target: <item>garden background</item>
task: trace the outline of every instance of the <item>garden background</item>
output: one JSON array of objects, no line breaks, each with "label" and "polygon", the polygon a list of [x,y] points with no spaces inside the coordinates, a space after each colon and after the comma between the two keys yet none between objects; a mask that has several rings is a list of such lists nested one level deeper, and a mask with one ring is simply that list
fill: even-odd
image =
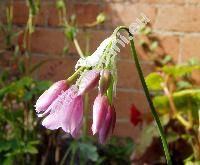
[{"label": "garden background", "polygon": [[[120,25],[125,25],[129,26],[131,23],[135,22],[136,18],[140,17],[140,13],[144,13],[150,20],[146,32],[139,37],[137,37],[135,42],[137,51],[140,57],[141,63],[145,76],[156,69],[155,63],[148,56],[148,50],[144,50],[144,43],[150,44],[151,48],[155,54],[168,56],[172,57],[175,63],[180,64],[186,62],[192,58],[200,60],[200,1],[198,0],[107,0],[72,0],[67,3],[66,7],[67,15],[76,15],[76,22],[78,29],[77,38],[81,48],[86,49],[88,54],[92,53],[104,39],[111,35],[114,29]],[[35,29],[31,36],[27,42],[29,46],[26,49],[31,52],[31,59],[25,63],[26,67],[34,66],[37,62],[48,60],[30,75],[38,80],[43,80],[58,81],[71,75],[74,71],[74,66],[79,57],[73,43],[66,39],[63,30],[60,26],[59,13],[54,0],[42,0],[39,12],[34,18]],[[118,55],[118,80],[116,97],[114,102],[116,109],[117,117],[117,121],[114,134],[121,137],[129,137],[134,138],[135,142],[139,141],[138,136],[141,129],[140,125],[135,125],[130,123],[131,109],[133,103],[141,113],[144,118],[151,121],[152,117],[149,113],[149,108],[143,90],[130,54],[129,46],[124,47]],[[21,29],[25,27],[27,23],[29,15],[29,9],[26,1],[20,0],[1,0],[0,5],[0,18],[1,22],[6,22],[6,6],[13,5],[13,26],[15,30]],[[106,16],[106,21],[91,28],[90,23],[94,22],[99,13],[104,13]],[[4,39],[3,33],[0,33],[0,48],[3,49],[5,47],[3,39]],[[199,85],[200,81],[199,72],[194,72],[193,77]],[[23,41],[23,37],[19,38],[14,41],[20,45]],[[8,59],[10,55],[9,50],[4,54],[4,58]],[[89,99],[93,100],[96,94],[95,90]],[[1,62],[3,68],[5,61]]]}]

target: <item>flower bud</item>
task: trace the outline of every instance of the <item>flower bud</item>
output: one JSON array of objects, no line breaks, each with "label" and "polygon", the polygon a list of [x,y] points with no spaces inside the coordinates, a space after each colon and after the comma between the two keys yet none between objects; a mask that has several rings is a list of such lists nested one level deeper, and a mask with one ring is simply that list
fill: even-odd
[{"label": "flower bud", "polygon": [[98,24],[100,24],[104,23],[106,19],[106,15],[104,13],[100,13],[97,17],[96,20]]},{"label": "flower bud", "polygon": [[93,119],[92,130],[93,134],[97,133],[100,130],[104,123],[106,116],[108,105],[108,98],[106,96],[99,94],[98,95],[95,100],[94,102],[93,109]]},{"label": "flower bud", "polygon": [[104,94],[108,88],[110,84],[111,78],[111,74],[109,70],[103,70],[102,72],[101,70],[101,75],[99,83],[99,90],[101,94]]},{"label": "flower bud", "polygon": [[108,138],[113,132],[115,126],[116,120],[116,113],[114,107],[109,105],[106,116],[106,118],[102,127],[99,132],[99,140],[101,144],[104,144]]}]

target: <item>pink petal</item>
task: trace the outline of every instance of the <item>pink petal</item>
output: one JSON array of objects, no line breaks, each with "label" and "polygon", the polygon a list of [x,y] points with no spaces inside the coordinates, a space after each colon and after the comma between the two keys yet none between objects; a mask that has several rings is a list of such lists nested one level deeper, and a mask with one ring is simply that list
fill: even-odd
[{"label": "pink petal", "polygon": [[108,106],[108,100],[106,96],[99,94],[98,95],[95,100],[94,102],[93,109],[93,119],[92,130],[93,134],[97,133],[101,128],[105,120]]},{"label": "pink petal", "polygon": [[55,83],[47,90],[40,96],[36,103],[35,108],[36,106],[36,111],[39,112],[45,111],[51,104],[61,93],[63,91],[67,90],[68,86],[66,80],[62,80],[60,81],[59,81]]},{"label": "pink petal", "polygon": [[115,126],[116,120],[116,111],[115,113],[114,107],[109,106],[106,116],[106,118],[104,124],[100,130],[99,133],[99,140],[101,144],[104,144],[111,133],[112,133]]},{"label": "pink petal", "polygon": [[82,94],[89,91],[95,87],[98,83],[100,76],[100,71],[94,70],[89,70],[91,71],[86,71],[84,74],[82,79],[81,80],[79,87],[79,94]]},{"label": "pink petal", "polygon": [[76,97],[74,103],[73,111],[71,115],[70,127],[70,131],[72,132],[77,128],[78,128],[81,123],[83,119],[83,99],[82,95],[78,96],[77,95],[77,99]]},{"label": "pink petal", "polygon": [[50,114],[43,120],[42,125],[51,130],[57,129],[60,127],[62,127],[65,132],[69,132],[70,128],[70,123],[71,115],[73,110],[74,104],[74,99],[76,96],[77,92],[77,88],[73,86],[66,90],[68,91],[62,93],[50,106],[49,109],[51,109],[50,112]]}]

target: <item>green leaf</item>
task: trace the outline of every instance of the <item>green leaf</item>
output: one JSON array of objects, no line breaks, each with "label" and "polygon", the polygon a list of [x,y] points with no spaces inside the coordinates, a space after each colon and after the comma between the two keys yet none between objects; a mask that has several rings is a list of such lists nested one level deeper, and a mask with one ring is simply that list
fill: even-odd
[{"label": "green leaf", "polygon": [[165,74],[173,75],[175,77],[180,77],[190,73],[194,70],[200,70],[200,65],[195,65],[189,66],[191,65],[177,65],[173,66],[165,66],[162,68],[163,72],[167,73]]},{"label": "green leaf", "polygon": [[[198,119],[198,111],[200,107],[200,89],[187,89],[185,90],[179,91],[172,94],[175,105],[179,111],[188,112],[186,111],[191,110],[193,115],[194,120],[195,119]],[[160,96],[158,96],[154,97],[153,102],[156,109],[161,110],[168,109],[170,108],[169,103],[168,97],[164,95]]]},{"label": "green leaf", "polygon": [[188,88],[192,87],[192,84],[186,81],[179,81],[177,84],[177,86],[179,90],[182,89]]},{"label": "green leaf", "polygon": [[164,66],[166,64],[172,60],[172,57],[170,55],[166,55],[168,56],[165,56],[163,60],[161,61]]},{"label": "green leaf", "polygon": [[80,150],[82,153],[84,155],[89,159],[95,162],[97,161],[99,157],[96,146],[95,146],[90,143],[79,143],[79,146]]},{"label": "green leaf", "polygon": [[150,50],[153,51],[158,47],[158,42],[157,41],[153,41],[150,46]]},{"label": "green leaf", "polygon": [[171,132],[173,131],[167,133],[167,142],[170,143],[175,142],[179,137],[179,135],[175,132]]},{"label": "green leaf", "polygon": [[71,26],[67,26],[64,31],[65,36],[70,40],[73,41],[74,37],[75,38],[77,31],[76,27]]},{"label": "green leaf", "polygon": [[1,141],[0,144],[0,152],[5,151],[7,151],[11,149],[11,147],[12,147],[10,142],[5,141]]},{"label": "green leaf", "polygon": [[27,152],[31,154],[37,154],[38,152],[37,148],[31,145],[28,145],[26,149],[26,153]]},{"label": "green leaf", "polygon": [[7,158],[3,160],[3,164],[1,165],[12,165],[13,163],[13,157],[9,156],[11,157],[5,157]]},{"label": "green leaf", "polygon": [[164,81],[163,77],[157,73],[152,73],[148,75],[145,79],[146,82],[149,90],[162,90],[162,86],[161,85]]}]

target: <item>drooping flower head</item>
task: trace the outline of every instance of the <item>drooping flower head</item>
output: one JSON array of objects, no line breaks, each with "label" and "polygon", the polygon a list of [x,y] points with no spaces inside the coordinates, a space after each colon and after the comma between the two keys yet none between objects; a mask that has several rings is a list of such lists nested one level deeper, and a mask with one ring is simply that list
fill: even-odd
[{"label": "drooping flower head", "polygon": [[[39,117],[44,117],[42,125],[49,129],[54,130],[60,128],[64,131],[69,133],[75,138],[79,136],[81,132],[81,128],[83,120],[83,100],[84,94],[90,92],[94,88],[98,86],[98,95],[94,101],[93,110],[93,121],[92,128],[93,134],[99,134],[99,139],[101,143],[105,143],[111,132],[112,134],[115,125],[116,117],[115,110],[112,104],[112,98],[115,91],[117,78],[116,61],[115,54],[113,55],[110,51],[114,44],[116,37],[111,36],[102,42],[95,52],[92,55],[85,58],[80,58],[77,63],[75,67],[75,73],[70,77],[66,80],[62,80],[55,83],[46,91],[42,94],[36,103],[35,107]],[[69,84],[74,84],[75,85],[66,85]]]}]

